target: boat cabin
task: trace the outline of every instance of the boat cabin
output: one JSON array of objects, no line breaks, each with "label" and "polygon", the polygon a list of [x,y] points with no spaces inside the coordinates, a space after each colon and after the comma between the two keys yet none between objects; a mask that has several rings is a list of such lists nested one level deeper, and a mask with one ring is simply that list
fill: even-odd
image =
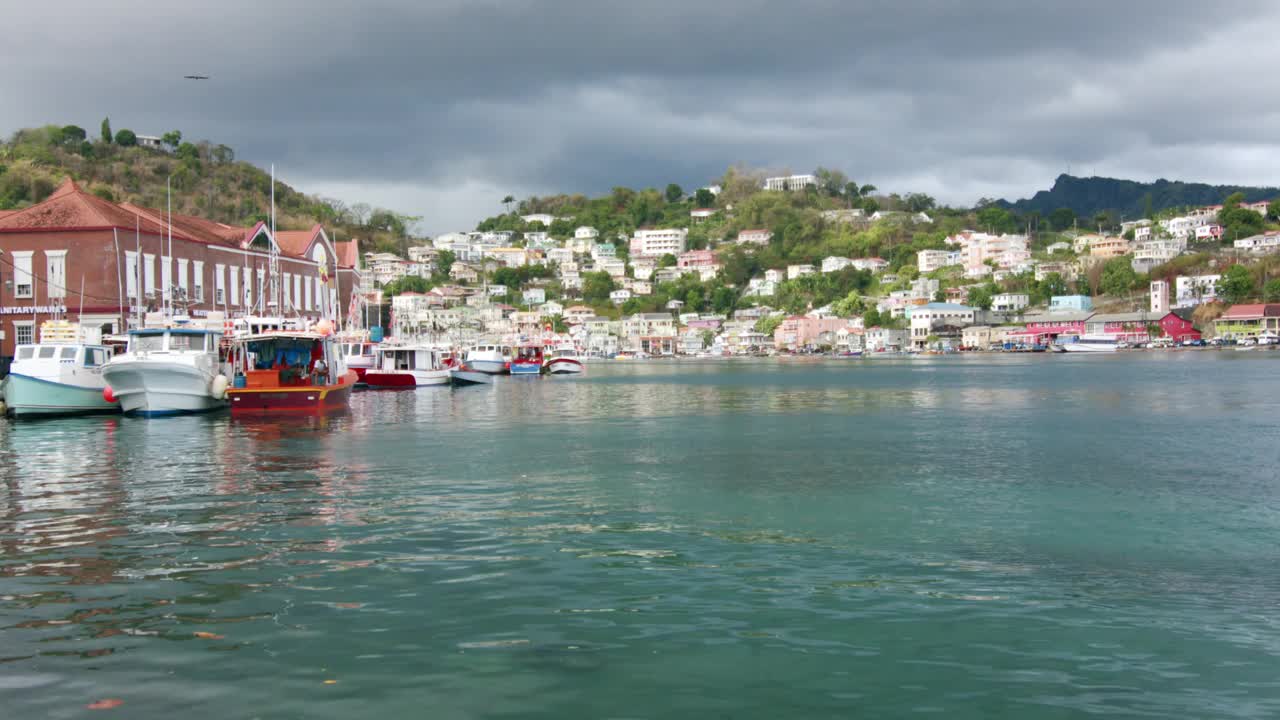
[{"label": "boat cabin", "polygon": [[397,348],[384,348],[380,350],[381,360],[377,368],[384,371],[439,370],[444,368],[443,359],[438,351],[432,348],[416,347],[399,347]]},{"label": "boat cabin", "polygon": [[337,383],[345,368],[334,345],[324,342],[326,337],[315,333],[297,332],[283,332],[241,337],[234,342],[232,363],[235,375],[233,388],[305,387],[331,385]]},{"label": "boat cabin", "polygon": [[63,368],[73,368],[100,369],[112,356],[112,351],[109,347],[96,345],[69,345],[37,344],[17,346],[14,360],[10,368],[10,372],[40,379],[55,380],[60,377]]},{"label": "boat cabin", "polygon": [[181,328],[148,328],[128,331],[128,339],[127,352],[132,353],[164,354],[171,353],[217,353],[222,333],[208,330]]}]

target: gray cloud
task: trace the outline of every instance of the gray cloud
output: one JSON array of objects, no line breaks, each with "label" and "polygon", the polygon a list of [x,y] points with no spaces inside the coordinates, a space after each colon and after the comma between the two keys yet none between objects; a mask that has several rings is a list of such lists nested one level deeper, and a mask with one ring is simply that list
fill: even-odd
[{"label": "gray cloud", "polygon": [[[947,202],[968,203],[982,195],[1027,196],[1062,172],[1270,183],[1278,154],[1273,132],[1280,105],[1267,77],[1280,53],[1267,39],[1280,22],[1280,8],[1269,2],[1223,3],[1210,12],[1192,2],[1115,2],[1029,3],[1018,0],[956,2],[740,2],[724,3],[477,0],[374,2],[326,7],[324,2],[116,3],[70,1],[46,9],[31,5],[5,12],[10,32],[0,55],[14,71],[0,76],[0,130],[57,120],[94,126],[103,115],[143,133],[175,128],[236,147],[242,158],[276,165],[299,187],[425,215],[424,227],[433,232],[464,226],[495,210],[500,195],[569,191],[599,193],[615,185],[700,184],[735,162],[800,171],[827,164],[889,191],[929,191]],[[180,79],[193,70],[214,75],[206,84]]]}]

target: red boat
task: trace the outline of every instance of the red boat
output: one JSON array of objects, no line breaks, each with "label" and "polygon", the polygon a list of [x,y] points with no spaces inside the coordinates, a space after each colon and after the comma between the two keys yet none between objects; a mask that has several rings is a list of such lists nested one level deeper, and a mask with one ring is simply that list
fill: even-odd
[{"label": "red boat", "polygon": [[364,335],[355,337],[339,335],[337,339],[339,351],[347,368],[357,373],[357,387],[364,387],[366,383],[365,378],[366,373],[376,365],[377,351],[379,344],[371,341]]},{"label": "red boat", "polygon": [[347,369],[331,335],[312,332],[274,332],[235,338],[232,343],[233,386],[227,390],[232,412],[248,414],[301,413],[323,413],[345,408],[358,378],[356,372]]}]

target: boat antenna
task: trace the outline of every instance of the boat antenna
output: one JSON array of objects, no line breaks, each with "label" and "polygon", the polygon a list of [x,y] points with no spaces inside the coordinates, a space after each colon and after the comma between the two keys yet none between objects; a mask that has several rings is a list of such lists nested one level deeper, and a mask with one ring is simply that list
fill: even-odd
[{"label": "boat antenna", "polygon": [[283,328],[283,319],[285,315],[285,309],[279,293],[280,289],[278,280],[279,270],[279,253],[276,238],[275,175],[274,163],[271,167],[270,214],[269,271],[272,299],[280,310]]},{"label": "boat antenna", "polygon": [[135,273],[136,277],[135,294],[135,298],[137,302],[137,327],[142,327],[142,309],[143,279],[142,258],[140,242],[140,216],[135,212],[135,241],[136,245],[135,262]]},{"label": "boat antenna", "polygon": [[[172,225],[172,207],[171,174],[166,182],[168,210],[168,257],[162,257],[166,271],[161,276],[169,278],[168,286],[172,285],[173,242]],[[171,316],[174,314],[174,307],[171,288],[167,286],[162,291],[162,297],[168,306],[167,314]]]}]

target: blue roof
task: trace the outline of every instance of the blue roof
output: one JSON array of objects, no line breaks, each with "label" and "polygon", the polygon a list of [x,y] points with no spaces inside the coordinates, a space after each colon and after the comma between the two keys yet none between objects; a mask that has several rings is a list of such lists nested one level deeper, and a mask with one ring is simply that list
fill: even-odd
[{"label": "blue roof", "polygon": [[925,309],[932,310],[970,311],[976,310],[975,308],[968,306],[953,303],[937,302],[931,302],[921,306],[911,306],[906,308],[905,313],[909,316],[913,311]]}]

